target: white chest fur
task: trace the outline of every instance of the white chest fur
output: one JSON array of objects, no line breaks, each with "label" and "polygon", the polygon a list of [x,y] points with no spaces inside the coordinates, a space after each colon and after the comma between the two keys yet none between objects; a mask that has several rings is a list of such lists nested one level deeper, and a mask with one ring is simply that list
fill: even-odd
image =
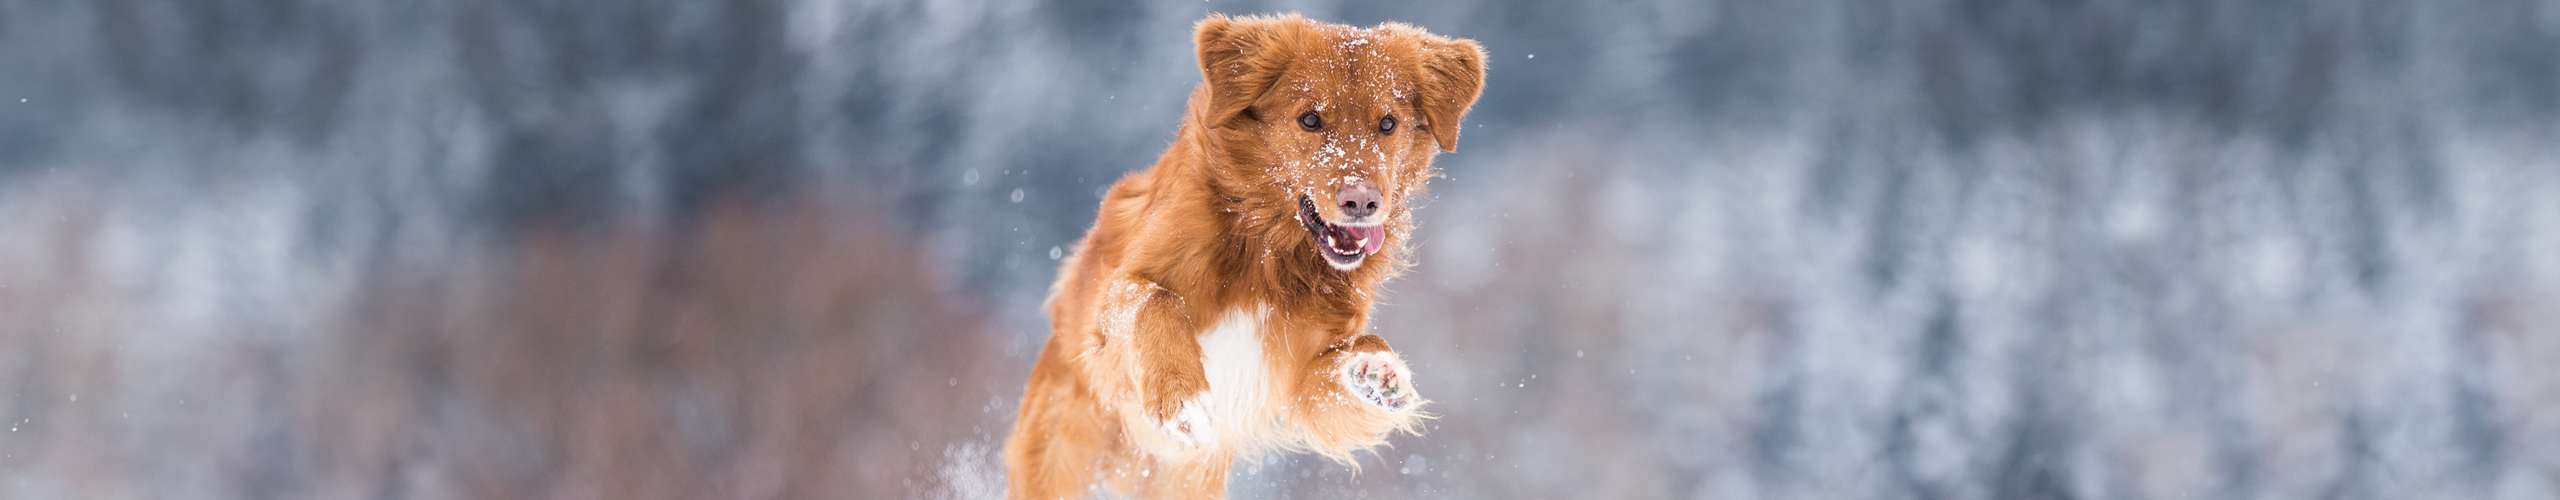
[{"label": "white chest fur", "polygon": [[1269,314],[1267,305],[1233,310],[1223,314],[1209,330],[1198,338],[1202,354],[1202,365],[1209,383],[1207,402],[1209,416],[1218,434],[1228,439],[1242,451],[1267,448],[1280,419],[1274,404],[1272,370],[1265,352],[1266,343],[1262,331]]}]

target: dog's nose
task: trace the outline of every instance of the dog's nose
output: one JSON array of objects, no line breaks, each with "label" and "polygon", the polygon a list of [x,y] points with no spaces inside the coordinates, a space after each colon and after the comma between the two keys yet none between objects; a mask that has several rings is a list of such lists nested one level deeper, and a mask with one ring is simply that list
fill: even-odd
[{"label": "dog's nose", "polygon": [[1377,212],[1383,195],[1378,189],[1364,180],[1355,180],[1345,182],[1336,196],[1342,212],[1347,217],[1356,219],[1367,217]]}]

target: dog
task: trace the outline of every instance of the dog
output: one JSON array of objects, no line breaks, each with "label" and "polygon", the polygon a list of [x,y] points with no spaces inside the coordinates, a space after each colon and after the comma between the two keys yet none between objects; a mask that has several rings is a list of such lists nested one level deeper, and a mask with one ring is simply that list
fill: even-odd
[{"label": "dog", "polygon": [[1437,154],[1456,151],[1462,119],[1482,91],[1487,58],[1480,44],[1393,22],[1365,28],[1311,21],[1296,14],[1235,17],[1214,14],[1195,25],[1194,41],[1203,81],[1192,93],[1174,141],[1153,165],[1118,179],[1105,194],[1095,224],[1066,260],[1045,304],[1053,330],[1030,375],[1006,451],[1010,499],[1080,498],[1101,489],[1144,498],[1219,498],[1234,459],[1281,451],[1313,451],[1356,468],[1351,453],[1384,443],[1391,432],[1417,433],[1425,405],[1402,358],[1366,325],[1379,286],[1410,265],[1413,201],[1424,194]]}]

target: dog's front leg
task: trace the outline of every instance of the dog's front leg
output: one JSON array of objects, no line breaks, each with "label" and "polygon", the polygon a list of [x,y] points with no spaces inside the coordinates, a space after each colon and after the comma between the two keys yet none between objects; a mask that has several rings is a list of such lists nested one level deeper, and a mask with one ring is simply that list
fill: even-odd
[{"label": "dog's front leg", "polygon": [[[1403,412],[1411,409],[1421,401],[1412,388],[1410,370],[1399,355],[1389,348],[1382,337],[1364,334],[1352,339],[1348,348],[1340,350],[1331,364],[1331,376],[1347,394],[1378,409],[1390,412]],[[1317,363],[1319,370],[1325,369],[1324,363]]]},{"label": "dog's front leg", "polygon": [[1295,414],[1318,451],[1338,459],[1347,459],[1349,451],[1382,443],[1387,433],[1398,430],[1412,431],[1425,416],[1419,409],[1425,402],[1414,389],[1411,372],[1403,360],[1379,336],[1362,334],[1340,340],[1337,345],[1322,352],[1309,362],[1304,379],[1298,385],[1300,393]]},{"label": "dog's front leg", "polygon": [[1146,418],[1182,449],[1195,449],[1212,443],[1215,438],[1208,418],[1205,397],[1209,388],[1203,369],[1201,350],[1196,337],[1203,327],[1188,301],[1174,292],[1142,279],[1130,277],[1105,312],[1121,316],[1105,318],[1106,329],[1121,329],[1113,336],[1129,342],[1133,356],[1130,376],[1138,389],[1140,408]]}]

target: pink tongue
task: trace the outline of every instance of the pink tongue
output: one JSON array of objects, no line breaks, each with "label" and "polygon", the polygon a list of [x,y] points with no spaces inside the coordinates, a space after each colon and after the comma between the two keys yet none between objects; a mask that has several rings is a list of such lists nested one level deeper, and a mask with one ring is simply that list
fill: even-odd
[{"label": "pink tongue", "polygon": [[1355,254],[1359,252],[1359,247],[1355,246],[1358,236],[1349,228],[1344,228],[1330,225],[1327,229],[1328,242],[1331,246],[1329,250],[1341,254]]},{"label": "pink tongue", "polygon": [[1385,237],[1384,227],[1371,227],[1349,227],[1343,229],[1364,243],[1360,251],[1364,254],[1374,254],[1383,248]]}]

